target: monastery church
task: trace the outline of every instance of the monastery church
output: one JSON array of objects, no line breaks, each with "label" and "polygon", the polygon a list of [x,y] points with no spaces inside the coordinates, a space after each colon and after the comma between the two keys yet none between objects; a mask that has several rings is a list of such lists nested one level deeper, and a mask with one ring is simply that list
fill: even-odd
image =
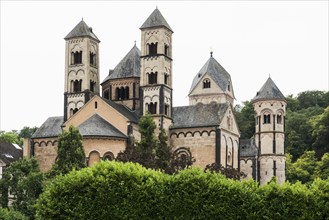
[{"label": "monastery church", "polygon": [[193,156],[195,160],[194,166],[202,167],[215,162],[227,167],[237,168],[247,174],[247,178],[253,178],[262,184],[268,182],[273,176],[277,177],[279,184],[285,181],[284,119],[287,101],[270,77],[252,100],[255,112],[255,133],[252,139],[240,140],[240,133],[233,111],[234,94],[233,85],[230,75],[217,61],[211,54],[209,58],[194,78],[188,93],[189,106],[174,107],[172,97],[173,93],[172,84],[173,80],[172,63],[172,40],[173,30],[158,9],[155,9],[140,28],[141,34],[141,50],[135,45],[108,75],[104,80],[100,81],[99,63],[100,59],[99,52],[100,41],[91,28],[82,19],[64,39],[66,44],[65,63],[64,116],[54,117],[49,117],[34,134],[31,139],[24,139],[24,155],[28,157],[35,156],[43,172],[49,170],[55,162],[57,151],[58,136],[72,125],[78,128],[83,138],[83,145],[86,155],[86,160],[89,166],[101,160],[112,160],[116,158],[117,154],[126,148],[129,136],[140,141],[138,119],[149,112],[157,125],[156,134],[163,128],[167,133],[169,138],[168,142],[173,148],[175,155],[180,156]]}]

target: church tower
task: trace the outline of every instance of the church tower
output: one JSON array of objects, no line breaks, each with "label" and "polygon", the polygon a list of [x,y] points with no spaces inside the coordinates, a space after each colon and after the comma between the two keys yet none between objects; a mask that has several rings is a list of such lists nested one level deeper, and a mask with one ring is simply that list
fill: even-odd
[{"label": "church tower", "polygon": [[159,129],[163,129],[168,130],[172,122],[172,35],[173,31],[158,9],[155,9],[140,28],[141,32],[141,64],[140,87],[140,104],[141,116],[150,113],[154,119]]},{"label": "church tower", "polygon": [[285,147],[284,138],[285,140],[284,128],[286,108],[287,103],[283,95],[270,77],[268,79],[252,101],[254,107],[256,124],[255,133],[255,142],[258,149],[258,166],[257,179],[261,184],[265,184],[266,182],[270,181],[273,176],[277,177],[278,183],[281,184],[285,181],[285,163],[286,159],[285,152]]},{"label": "church tower", "polygon": [[87,102],[88,102],[93,95],[99,95],[99,45],[100,41],[93,32],[91,27],[88,27],[86,23],[82,20],[74,28],[65,38],[66,43],[65,64],[65,75],[64,98],[64,122],[74,114]]}]

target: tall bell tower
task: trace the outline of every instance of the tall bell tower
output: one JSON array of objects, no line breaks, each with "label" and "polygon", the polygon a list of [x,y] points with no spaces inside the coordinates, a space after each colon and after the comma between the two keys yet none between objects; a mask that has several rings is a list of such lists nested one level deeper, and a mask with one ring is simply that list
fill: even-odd
[{"label": "tall bell tower", "polygon": [[82,19],[65,38],[66,43],[65,64],[65,75],[64,98],[64,122],[74,114],[94,95],[99,95],[100,86],[99,85],[99,45],[100,41],[93,32],[91,27],[88,27],[86,23]]},{"label": "tall bell tower", "polygon": [[144,115],[150,113],[154,119],[158,129],[163,129],[168,130],[172,122],[172,36],[173,32],[171,28],[164,18],[159,10],[155,9],[140,28],[141,32],[141,66],[140,89],[140,104],[141,114]]},{"label": "tall bell tower", "polygon": [[271,180],[272,177],[277,177],[278,184],[282,184],[285,180],[285,162],[286,160],[284,139],[285,141],[285,130],[284,128],[286,108],[287,103],[283,95],[270,77],[268,79],[252,101],[254,107],[256,124],[255,142],[258,149],[258,165],[257,180],[262,184],[264,184]]}]

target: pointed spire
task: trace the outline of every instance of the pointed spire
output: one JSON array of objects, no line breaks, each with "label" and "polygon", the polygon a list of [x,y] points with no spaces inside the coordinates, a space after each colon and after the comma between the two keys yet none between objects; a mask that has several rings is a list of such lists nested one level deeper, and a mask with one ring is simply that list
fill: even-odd
[{"label": "pointed spire", "polygon": [[164,18],[160,11],[156,8],[143,24],[140,28],[141,29],[151,28],[154,27],[165,27],[169,29],[169,30],[173,32],[171,28],[167,22]]},{"label": "pointed spire", "polygon": [[92,28],[87,25],[83,20],[83,17],[82,19],[73,29],[64,39],[66,40],[71,38],[80,37],[85,37],[87,36],[92,38],[98,42],[100,42],[96,35],[93,33]]},{"label": "pointed spire", "polygon": [[285,98],[284,96],[271,78],[270,75],[269,77],[265,83],[262,87],[257,93],[255,97],[254,97],[252,101],[255,102],[259,100],[273,100],[271,99],[278,100],[284,100],[285,102]]}]

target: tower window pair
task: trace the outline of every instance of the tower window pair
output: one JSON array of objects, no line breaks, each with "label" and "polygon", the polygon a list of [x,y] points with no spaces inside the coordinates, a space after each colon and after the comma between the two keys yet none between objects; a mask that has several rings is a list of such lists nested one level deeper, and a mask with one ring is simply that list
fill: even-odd
[{"label": "tower window pair", "polygon": [[270,124],[271,122],[271,115],[269,114],[265,115],[264,113],[263,118],[264,119],[263,122],[265,124]]},{"label": "tower window pair", "polygon": [[117,87],[116,90],[116,96],[117,100],[124,100],[129,99],[129,87],[127,86],[125,87],[119,87],[121,88]]},{"label": "tower window pair", "polygon": [[95,91],[95,88],[96,82],[95,82],[91,80],[90,81],[90,91],[93,92]]},{"label": "tower window pair", "polygon": [[154,73],[152,72],[148,74],[148,80],[149,84],[157,84],[157,72]]},{"label": "tower window pair", "polygon": [[157,47],[158,43],[150,43],[152,44],[148,44],[149,54],[150,55],[156,55],[157,53]]},{"label": "tower window pair", "polygon": [[82,90],[82,79],[73,81],[71,81],[71,92],[81,92]]},{"label": "tower window pair", "polygon": [[157,114],[157,102],[151,102],[150,104],[146,104],[147,106],[148,112],[151,114]]},{"label": "tower window pair", "polygon": [[72,52],[71,55],[71,64],[73,65],[78,64],[82,64],[82,51],[75,51],[77,52]]}]

